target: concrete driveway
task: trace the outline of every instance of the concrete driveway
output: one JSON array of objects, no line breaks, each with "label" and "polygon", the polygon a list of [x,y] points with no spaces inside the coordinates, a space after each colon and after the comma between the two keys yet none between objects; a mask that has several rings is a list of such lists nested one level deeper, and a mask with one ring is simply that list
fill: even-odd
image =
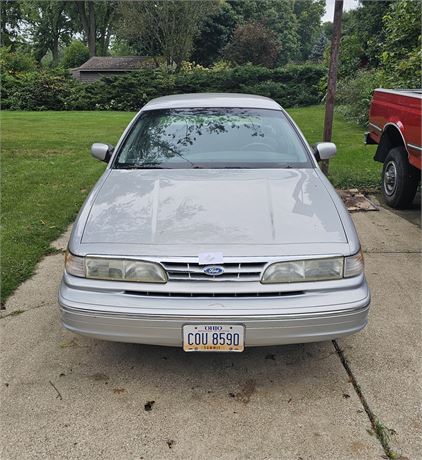
[{"label": "concrete driveway", "polygon": [[[418,226],[382,207],[379,212],[355,213],[354,217],[366,255],[366,269],[373,297],[370,323],[362,333],[336,342],[249,349],[240,355],[186,354],[179,349],[101,342],[73,335],[60,327],[56,294],[62,270],[63,254],[49,256],[40,263],[34,277],[22,285],[1,312],[1,459],[43,458],[124,459],[303,459],[364,459],[396,457],[415,459],[422,457],[420,405],[421,397],[421,234]],[[66,242],[63,237],[57,244],[63,248]]]}]

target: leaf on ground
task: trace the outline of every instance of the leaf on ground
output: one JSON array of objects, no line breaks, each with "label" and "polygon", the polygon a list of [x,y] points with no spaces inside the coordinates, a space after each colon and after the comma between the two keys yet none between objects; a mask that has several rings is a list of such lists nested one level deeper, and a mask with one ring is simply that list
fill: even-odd
[{"label": "leaf on ground", "polygon": [[120,394],[126,391],[124,388],[114,388],[113,391],[113,393],[118,394]]},{"label": "leaf on ground", "polygon": [[63,349],[72,347],[77,346],[77,342],[76,339],[73,338],[72,340],[68,341],[62,341],[59,346]]}]

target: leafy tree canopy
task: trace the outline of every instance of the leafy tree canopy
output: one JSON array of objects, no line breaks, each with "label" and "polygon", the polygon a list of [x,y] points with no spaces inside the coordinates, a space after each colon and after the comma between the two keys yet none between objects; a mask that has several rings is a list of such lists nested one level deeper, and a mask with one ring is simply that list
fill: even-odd
[{"label": "leafy tree canopy", "polygon": [[0,21],[1,25],[0,40],[0,46],[9,46],[13,48],[19,43],[20,27],[22,19],[22,12],[19,3],[13,0],[2,0],[0,3]]},{"label": "leafy tree canopy", "polygon": [[294,0],[245,0],[240,2],[232,0],[230,3],[241,23],[256,21],[262,22],[265,26],[276,34],[279,42],[282,46],[278,59],[278,63],[282,65],[291,60],[297,60],[299,53],[299,46],[298,23],[297,19],[294,13]]},{"label": "leafy tree canopy", "polygon": [[421,5],[420,1],[402,0],[392,3],[383,18],[382,24],[385,31],[385,39],[382,45],[382,67],[386,70],[387,79],[392,83],[398,84],[404,87],[412,87],[419,88],[421,85],[421,24],[422,22]]},{"label": "leafy tree canopy", "polygon": [[64,68],[73,68],[77,67],[81,65],[89,59],[89,51],[86,45],[81,42],[82,41],[74,40],[64,51],[64,55],[61,64]]},{"label": "leafy tree canopy", "polygon": [[234,33],[232,40],[226,47],[224,51],[224,57],[235,64],[242,64],[251,63],[255,65],[261,65],[272,68],[276,65],[278,57],[281,47],[276,34],[261,23],[259,22],[249,22],[244,25],[238,26]]},{"label": "leafy tree canopy", "polygon": [[219,2],[211,0],[197,0],[193,2],[173,0],[156,0],[158,1],[122,2],[120,7],[121,20],[118,31],[118,36],[126,39],[130,42],[138,42],[149,56],[163,55],[169,65],[174,63],[179,70],[183,61],[189,59],[192,51],[194,38],[198,35],[201,26],[206,17],[215,12]]},{"label": "leafy tree canopy", "polygon": [[70,42],[73,31],[73,27],[69,17],[65,13],[66,2],[62,0],[21,0],[20,5],[24,20],[29,26],[29,33],[34,46],[34,54],[38,62],[50,51],[52,55],[52,64],[57,65],[59,58],[59,54],[60,46]]},{"label": "leafy tree canopy", "polygon": [[230,3],[226,1],[223,1],[217,11],[217,12],[207,17],[204,21],[200,31],[196,38],[194,39],[193,48],[192,60],[197,63],[206,66],[211,65],[222,57],[222,52],[224,48],[230,40],[239,20],[238,16]]},{"label": "leafy tree canopy", "polygon": [[318,41],[321,43],[320,39],[322,30],[321,19],[325,11],[325,0],[296,0],[294,4],[294,13],[297,19],[298,26],[299,46],[299,59],[305,61],[310,57],[311,52]]}]

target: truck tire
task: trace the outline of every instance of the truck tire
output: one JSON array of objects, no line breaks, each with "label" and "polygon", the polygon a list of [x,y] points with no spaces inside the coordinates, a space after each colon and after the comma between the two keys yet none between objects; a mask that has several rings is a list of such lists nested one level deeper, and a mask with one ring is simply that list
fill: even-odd
[{"label": "truck tire", "polygon": [[416,193],[420,177],[420,172],[408,162],[407,153],[404,147],[395,147],[389,151],[384,163],[382,174],[382,192],[385,202],[391,207],[397,209],[401,209],[410,205],[413,200]]}]

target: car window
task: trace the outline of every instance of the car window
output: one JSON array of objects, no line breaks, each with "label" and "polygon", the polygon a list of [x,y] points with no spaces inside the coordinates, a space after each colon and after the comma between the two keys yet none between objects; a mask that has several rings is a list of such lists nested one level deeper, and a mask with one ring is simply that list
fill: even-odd
[{"label": "car window", "polygon": [[312,167],[307,151],[297,133],[289,121],[281,111],[273,110],[210,108],[208,109],[178,109],[149,111],[142,113],[132,128],[119,153],[114,164],[114,168],[284,168],[288,167],[301,168]]}]

